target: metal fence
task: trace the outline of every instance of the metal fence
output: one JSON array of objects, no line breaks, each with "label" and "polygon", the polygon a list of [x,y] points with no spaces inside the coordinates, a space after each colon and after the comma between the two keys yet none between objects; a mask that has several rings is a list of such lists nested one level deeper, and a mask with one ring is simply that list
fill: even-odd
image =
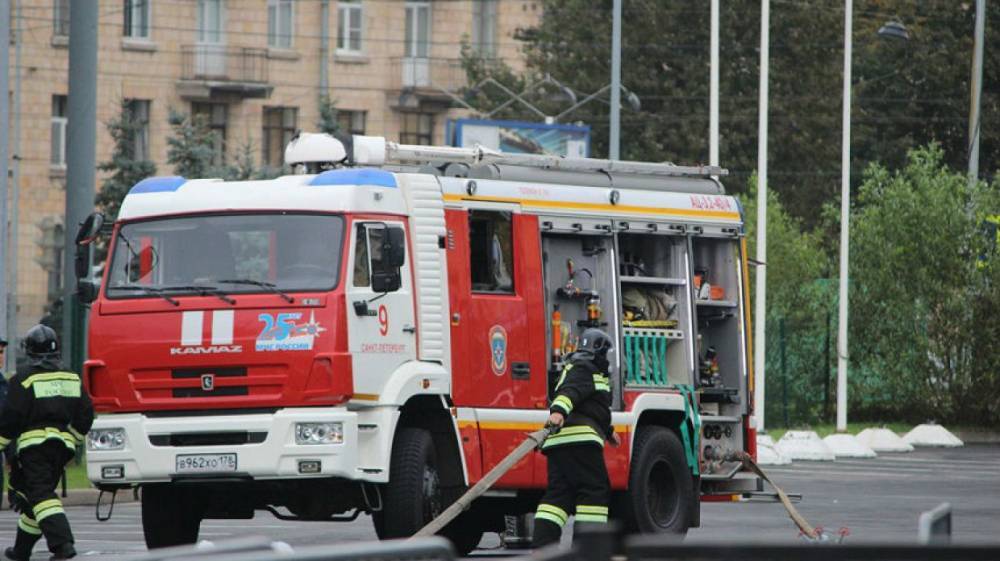
[{"label": "metal fence", "polygon": [[381,542],[356,542],[334,547],[327,545],[292,548],[283,542],[276,542],[262,537],[250,537],[210,544],[159,549],[142,556],[133,558],[129,561],[453,561],[455,557],[450,541],[440,537],[417,538],[406,540],[393,540]]},{"label": "metal fence", "polygon": [[[674,536],[660,535],[639,535],[623,537],[612,523],[606,526],[575,531],[573,547],[565,548],[557,545],[535,551],[529,555],[508,558],[517,561],[611,561],[616,559],[631,561],[994,561],[1000,559],[1000,546],[952,546],[940,543],[927,545],[857,545],[803,543],[791,545],[734,544],[726,545],[687,545]],[[453,561],[455,557],[451,544],[441,536],[379,542],[357,542],[333,546],[312,546],[293,549],[283,542],[276,542],[263,538],[245,538],[212,544],[156,550],[129,561]]]},{"label": "metal fence", "polygon": [[254,83],[266,83],[269,77],[267,53],[266,49],[254,48],[230,47],[223,45],[202,44],[204,45],[182,45],[182,80],[211,80],[227,82]]}]

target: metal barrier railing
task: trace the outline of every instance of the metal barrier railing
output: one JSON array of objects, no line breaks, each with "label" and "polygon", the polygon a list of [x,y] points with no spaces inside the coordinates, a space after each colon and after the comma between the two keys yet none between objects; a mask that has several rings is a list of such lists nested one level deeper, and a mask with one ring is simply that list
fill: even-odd
[{"label": "metal barrier railing", "polygon": [[406,539],[380,542],[359,542],[344,544],[292,548],[283,542],[276,542],[261,538],[246,538],[221,542],[211,545],[187,546],[155,550],[143,556],[131,559],[130,561],[360,561],[453,561],[455,557],[451,544],[447,539],[436,537]]}]

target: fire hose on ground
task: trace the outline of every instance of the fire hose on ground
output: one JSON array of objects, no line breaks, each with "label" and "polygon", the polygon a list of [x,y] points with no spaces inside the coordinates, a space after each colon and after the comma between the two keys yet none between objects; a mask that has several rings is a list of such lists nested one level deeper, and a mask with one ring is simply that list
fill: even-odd
[{"label": "fire hose on ground", "polygon": [[[508,471],[525,456],[540,445],[550,433],[550,429],[546,427],[528,434],[523,442],[494,467],[478,482],[433,520],[418,531],[413,537],[424,537],[436,534],[463,512],[470,509],[472,502],[488,490]],[[787,494],[771,480],[745,451],[726,453],[726,459],[730,461],[739,461],[773,487],[781,503],[788,513],[791,519],[806,539],[813,541],[823,540],[825,536],[822,531],[810,525],[795,508]]]}]

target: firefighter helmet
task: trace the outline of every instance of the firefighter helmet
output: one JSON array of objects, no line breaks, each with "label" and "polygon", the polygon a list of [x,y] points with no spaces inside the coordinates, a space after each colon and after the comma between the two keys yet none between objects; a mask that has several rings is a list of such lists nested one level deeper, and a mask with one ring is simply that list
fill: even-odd
[{"label": "firefighter helmet", "polygon": [[596,357],[605,357],[612,347],[612,339],[603,331],[596,328],[589,328],[584,331],[581,337],[578,349],[580,351],[592,353]]},{"label": "firefighter helmet", "polygon": [[59,352],[59,345],[58,338],[55,331],[46,325],[38,324],[28,330],[24,338],[23,343],[25,353],[31,358],[45,358],[57,356]]}]

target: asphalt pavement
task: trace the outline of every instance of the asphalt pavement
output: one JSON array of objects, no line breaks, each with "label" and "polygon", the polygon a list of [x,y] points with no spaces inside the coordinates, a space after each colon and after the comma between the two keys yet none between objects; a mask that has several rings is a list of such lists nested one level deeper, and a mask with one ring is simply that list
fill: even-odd
[{"label": "asphalt pavement", "polygon": [[[843,460],[835,462],[797,462],[792,466],[768,468],[769,475],[787,491],[805,495],[797,507],[809,522],[835,532],[841,528],[848,528],[847,543],[912,543],[916,540],[918,516],[945,501],[952,506],[955,543],[1000,545],[1000,445],[972,445],[957,449],[920,449],[910,454],[883,454],[873,460]],[[728,543],[753,542],[796,544],[801,538],[780,504],[745,502],[704,504],[702,512],[702,527],[689,532],[688,541],[692,543]],[[335,544],[376,539],[368,516],[351,523],[285,522],[261,512],[252,520],[205,520],[200,538],[215,541],[245,536],[266,536],[296,546]],[[110,522],[96,522],[93,505],[86,504],[86,494],[77,492],[73,500],[67,501],[67,510],[77,541],[77,549],[84,558],[118,560],[130,558],[145,552],[138,504],[119,503]],[[12,543],[16,526],[16,514],[8,510],[0,511],[0,538],[6,545]],[[487,535],[475,555],[488,556],[501,553],[496,535]],[[43,542],[36,547],[35,556],[43,560],[47,555]]]}]

